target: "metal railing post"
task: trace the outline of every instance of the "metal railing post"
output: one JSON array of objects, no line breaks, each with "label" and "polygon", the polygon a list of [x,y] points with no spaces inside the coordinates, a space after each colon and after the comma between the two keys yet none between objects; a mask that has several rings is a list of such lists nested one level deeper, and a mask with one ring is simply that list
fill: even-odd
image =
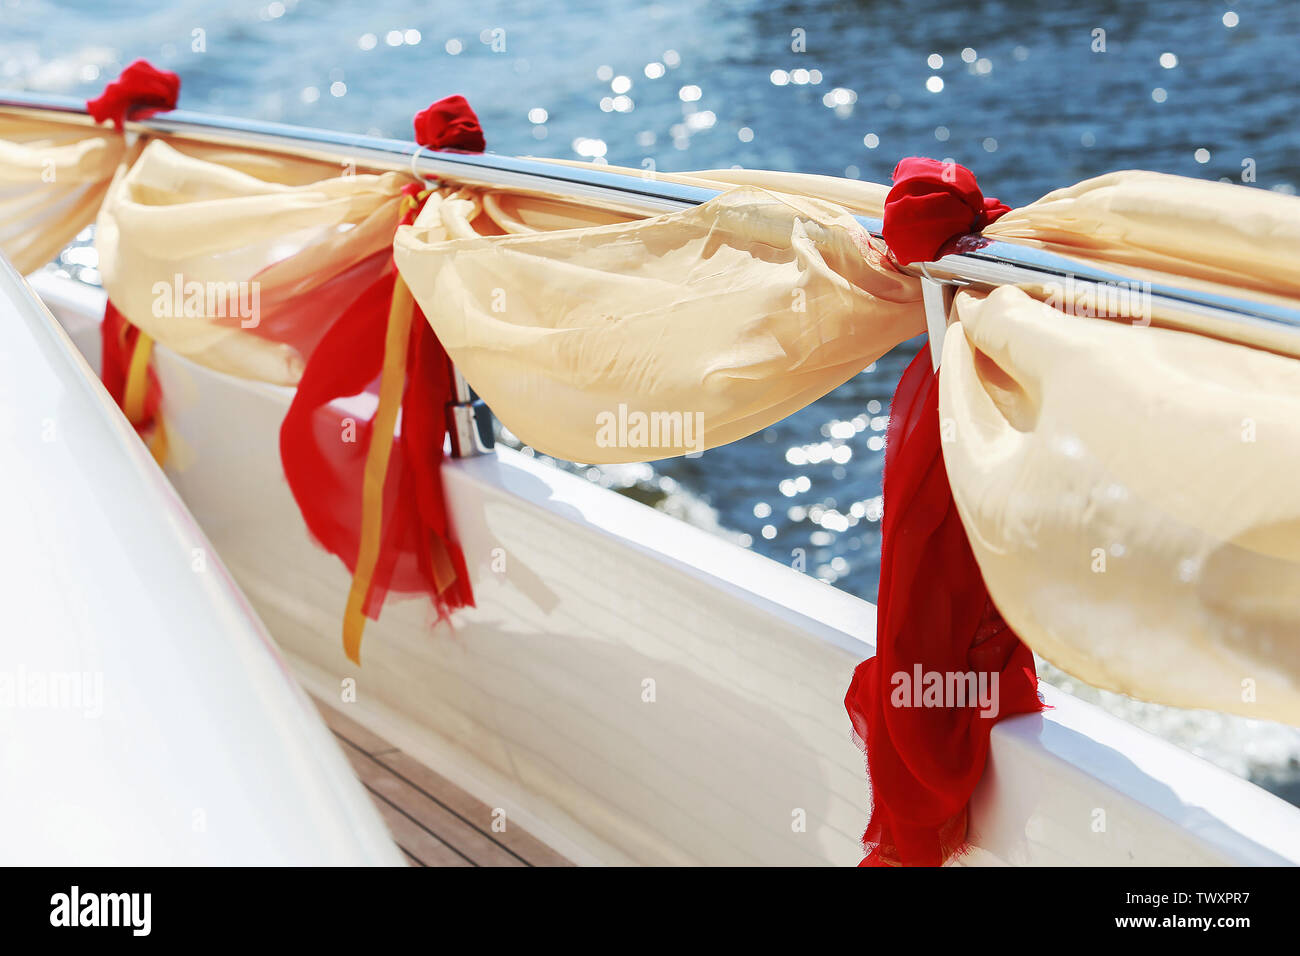
[{"label": "metal railing post", "polygon": [[920,280],[933,368],[938,371],[940,364],[948,320],[958,285],[953,282],[944,282],[931,277],[922,264],[920,267],[923,274]]},{"label": "metal railing post", "polygon": [[495,447],[491,411],[485,403],[474,395],[468,383],[458,369],[453,366],[453,399],[447,406],[447,426],[451,441],[451,458],[469,458],[493,453]]}]

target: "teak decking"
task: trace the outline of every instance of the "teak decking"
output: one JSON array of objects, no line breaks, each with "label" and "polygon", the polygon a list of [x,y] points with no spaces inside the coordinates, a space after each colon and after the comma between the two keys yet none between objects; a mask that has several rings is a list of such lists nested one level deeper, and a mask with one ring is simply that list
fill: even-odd
[{"label": "teak decking", "polygon": [[568,866],[572,863],[507,819],[504,832],[493,830],[492,809],[367,729],[335,707],[316,699],[315,703],[380,812],[395,840],[412,866]]}]

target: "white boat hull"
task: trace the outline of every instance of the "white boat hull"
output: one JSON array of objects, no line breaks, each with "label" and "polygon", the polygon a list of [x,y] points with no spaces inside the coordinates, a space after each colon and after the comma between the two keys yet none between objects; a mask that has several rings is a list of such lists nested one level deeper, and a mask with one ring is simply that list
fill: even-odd
[{"label": "white boat hull", "polygon": [[404,862],[374,807],[213,548],[65,334],[0,257],[0,463],[0,607],[0,864],[30,866],[400,864]]}]

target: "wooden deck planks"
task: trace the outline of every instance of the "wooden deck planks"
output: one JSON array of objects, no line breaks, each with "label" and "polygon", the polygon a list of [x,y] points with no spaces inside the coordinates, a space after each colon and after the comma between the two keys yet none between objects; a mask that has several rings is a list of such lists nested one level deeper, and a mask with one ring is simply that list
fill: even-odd
[{"label": "wooden deck planks", "polygon": [[538,840],[506,816],[494,820],[493,809],[449,782],[409,755],[400,751],[394,750],[377,756],[377,760],[397,775],[431,796],[463,820],[481,831],[488,833],[492,839],[528,865],[539,866],[572,866],[570,862],[553,849]]},{"label": "wooden deck planks", "polygon": [[341,710],[316,699],[316,705],[360,779],[370,793],[395,840],[412,865],[437,866],[568,866],[573,864],[507,818],[453,784],[428,767],[368,730]]}]

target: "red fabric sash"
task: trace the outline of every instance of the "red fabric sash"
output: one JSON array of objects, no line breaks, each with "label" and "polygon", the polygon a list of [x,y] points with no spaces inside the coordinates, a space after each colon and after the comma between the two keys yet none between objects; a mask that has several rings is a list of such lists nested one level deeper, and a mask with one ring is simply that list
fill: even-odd
[{"label": "red fabric sash", "polygon": [[[310,532],[322,547],[336,555],[355,575],[361,537],[364,473],[372,435],[371,410],[350,416],[334,401],[374,393],[383,367],[388,316],[397,274],[390,256],[383,274],[356,296],[315,346],[281,428],[280,449],[284,473]],[[411,328],[401,411],[383,486],[381,547],[363,606],[365,616],[377,620],[387,592],[428,593],[440,619],[454,609],[475,604],[462,549],[451,539],[441,477],[447,408],[452,395],[451,362],[417,306]]]},{"label": "red fabric sash", "polygon": [[[940,865],[966,846],[968,803],[985,767],[992,725],[1005,716],[1041,711],[1033,655],[1005,623],[989,598],[952,497],[942,455],[937,407],[939,382],[927,349],[922,349],[903,374],[893,397],[887,434],[876,656],[858,665],[844,702],[858,740],[865,748],[872,793],[872,813],[862,841],[867,854],[861,865]],[[996,694],[986,713],[976,701],[960,707],[950,693],[926,706],[924,675],[938,673],[947,685],[950,675],[972,675]]]},{"label": "red fabric sash", "polygon": [[[100,326],[101,338],[101,380],[116,403],[125,410],[126,385],[131,358],[141,334],[139,329],[126,320],[110,301],[106,303],[104,318]],[[147,372],[147,387],[144,405],[144,414],[139,421],[130,422],[139,433],[153,425],[161,401],[161,387],[151,366]]]},{"label": "red fabric sash", "polygon": [[[391,248],[383,248],[329,275],[318,273],[309,280],[290,287],[262,286],[258,324],[242,331],[269,341],[289,345],[308,360],[323,336],[348,304],[389,270],[392,262]],[[215,324],[237,328],[244,320],[238,315],[211,318]],[[259,273],[253,276],[254,282],[261,277]]]}]

